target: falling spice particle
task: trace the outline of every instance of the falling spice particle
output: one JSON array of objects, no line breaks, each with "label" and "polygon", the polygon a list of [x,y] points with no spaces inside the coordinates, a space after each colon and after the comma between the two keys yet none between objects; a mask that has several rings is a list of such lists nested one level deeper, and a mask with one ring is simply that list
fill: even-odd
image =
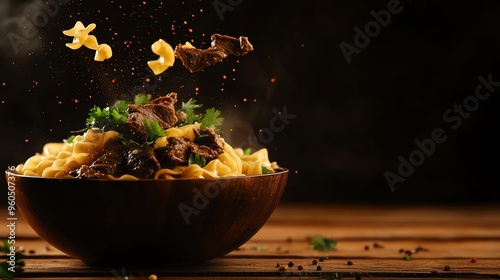
[{"label": "falling spice particle", "polygon": [[444,268],[445,271],[450,271],[451,270],[450,266],[446,265]]}]

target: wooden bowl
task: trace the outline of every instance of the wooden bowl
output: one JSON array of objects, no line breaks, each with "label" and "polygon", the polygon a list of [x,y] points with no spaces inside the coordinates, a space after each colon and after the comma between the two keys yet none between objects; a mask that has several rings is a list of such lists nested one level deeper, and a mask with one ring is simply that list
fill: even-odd
[{"label": "wooden bowl", "polygon": [[200,263],[229,253],[248,241],[264,224],[280,201],[286,185],[289,170],[283,169],[275,173],[257,176],[205,179],[147,180],[123,181],[43,178],[17,175],[7,171],[6,175],[10,186],[15,185],[16,203],[21,214],[35,232],[57,249],[90,265],[105,265],[140,266],[145,264],[172,265],[179,265]]}]

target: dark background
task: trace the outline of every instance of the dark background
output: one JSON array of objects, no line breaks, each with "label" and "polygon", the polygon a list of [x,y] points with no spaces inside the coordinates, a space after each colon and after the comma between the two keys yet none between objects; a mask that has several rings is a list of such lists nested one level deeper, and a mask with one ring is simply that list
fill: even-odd
[{"label": "dark background", "polygon": [[[338,45],[344,42],[354,47],[355,27],[362,29],[374,19],[371,13],[387,9],[389,1],[234,1],[124,1],[62,1],[44,21],[40,14],[47,2],[3,0],[0,5],[1,35],[0,117],[2,121],[0,164],[3,168],[20,163],[41,149],[45,142],[60,141],[68,136],[70,131],[83,128],[89,109],[95,104],[104,107],[119,98],[132,99],[132,90],[143,85],[156,97],[175,90],[183,102],[193,97],[206,106],[220,107],[225,118],[224,137],[234,146],[245,145],[253,135],[256,140],[250,146],[268,148],[271,159],[290,169],[289,182],[283,200],[289,202],[325,202],[329,203],[360,202],[437,204],[478,202],[493,203],[500,201],[497,174],[499,152],[497,131],[498,93],[494,92],[473,111],[455,131],[443,117],[445,112],[475,93],[479,75],[499,82],[500,8],[498,1],[400,1],[400,13],[392,15],[387,25],[379,29],[367,45],[352,55],[349,64]],[[248,37],[256,50],[242,57],[230,57],[221,63],[192,74],[177,61],[157,82],[147,68],[147,61],[156,59],[149,46],[160,37],[173,45],[190,41],[197,47],[207,48],[213,33]],[[395,183],[393,192],[384,178],[384,172],[398,173],[399,155],[406,159],[417,147],[413,141],[429,138],[435,128],[443,129],[447,137],[404,182]],[[94,52],[83,47],[75,52],[63,45],[73,39],[63,35],[62,30],[70,29],[78,19],[85,24],[96,23],[98,27],[92,32],[100,42],[111,45],[114,52],[112,59],[101,63],[93,61]],[[259,131],[272,128],[273,109],[295,115],[283,130],[259,139]],[[25,39],[16,52],[7,34],[17,34]],[[38,20],[40,27],[31,27],[22,20]],[[217,12],[215,5],[225,5],[226,10]]]}]

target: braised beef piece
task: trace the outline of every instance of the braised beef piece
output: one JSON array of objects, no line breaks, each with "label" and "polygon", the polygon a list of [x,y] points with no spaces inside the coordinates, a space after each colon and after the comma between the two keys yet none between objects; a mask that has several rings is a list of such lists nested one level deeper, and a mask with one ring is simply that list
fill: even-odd
[{"label": "braised beef piece", "polygon": [[190,142],[189,140],[178,137],[171,137],[167,138],[168,143],[166,147],[162,147],[155,149],[155,153],[162,167],[167,168],[171,168],[177,166],[184,166],[188,165],[188,161],[191,154],[194,154],[203,157],[208,161],[215,159],[224,152],[223,148],[218,143],[218,136],[210,127],[203,130],[195,130],[196,137],[194,142]]},{"label": "braised beef piece", "polygon": [[129,104],[128,109],[129,115],[125,124],[131,137],[138,142],[142,142],[147,140],[149,136],[148,131],[144,125],[144,120],[153,121],[158,121],[158,122],[162,129],[167,129],[175,125],[178,121],[178,114],[177,114],[174,106],[177,101],[177,94],[173,92],[161,97],[157,98],[144,105]]},{"label": "braised beef piece", "polygon": [[188,47],[181,45],[176,46],[175,51],[175,55],[190,72],[195,72],[209,66],[213,65],[222,61],[229,55],[241,56],[253,50],[253,45],[249,42],[247,37],[240,36],[239,38],[232,37],[227,35],[213,34],[211,37],[211,47],[203,50],[192,47]]},{"label": "braised beef piece", "polygon": [[133,144],[127,145],[109,145],[105,150],[104,154],[91,164],[90,166],[84,165],[79,169],[75,171],[73,175],[78,178],[98,179],[103,178],[107,175],[112,175],[116,177],[119,177],[126,174],[129,174],[142,179],[151,177],[160,169],[160,165],[155,156],[153,148],[148,146],[140,146]]}]

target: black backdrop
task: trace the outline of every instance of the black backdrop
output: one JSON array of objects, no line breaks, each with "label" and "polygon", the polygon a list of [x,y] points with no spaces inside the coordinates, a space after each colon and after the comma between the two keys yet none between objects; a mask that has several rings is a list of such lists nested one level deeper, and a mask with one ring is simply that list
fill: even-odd
[{"label": "black backdrop", "polygon": [[[203,104],[220,108],[226,120],[223,129],[224,137],[235,146],[267,147],[271,158],[290,170],[289,184],[283,199],[290,202],[326,202],[439,203],[500,201],[497,179],[498,138],[496,113],[499,102],[495,81],[499,81],[500,8],[497,1],[365,1],[265,1],[235,0],[195,1],[67,1],[10,0],[0,3],[1,45],[0,114],[2,122],[0,165],[5,168],[21,162],[41,149],[44,143],[67,138],[69,131],[83,128],[88,110],[95,104],[102,106],[108,105],[118,98],[131,98],[136,89],[146,86],[147,92],[157,96],[175,90],[183,101],[193,97]],[[151,43],[162,38],[173,45],[190,41],[197,47],[207,48],[213,33],[248,37],[256,50],[242,57],[230,57],[224,62],[192,74],[177,61],[158,81],[147,69],[146,62],[156,58],[150,50]],[[84,48],[74,51],[63,45],[72,39],[63,35],[62,30],[71,28],[77,20],[98,25],[93,33],[100,42],[112,45],[114,53],[112,59],[101,63],[93,61],[94,52]],[[476,93],[480,77],[491,82]],[[414,141],[426,143],[420,149]]]}]

